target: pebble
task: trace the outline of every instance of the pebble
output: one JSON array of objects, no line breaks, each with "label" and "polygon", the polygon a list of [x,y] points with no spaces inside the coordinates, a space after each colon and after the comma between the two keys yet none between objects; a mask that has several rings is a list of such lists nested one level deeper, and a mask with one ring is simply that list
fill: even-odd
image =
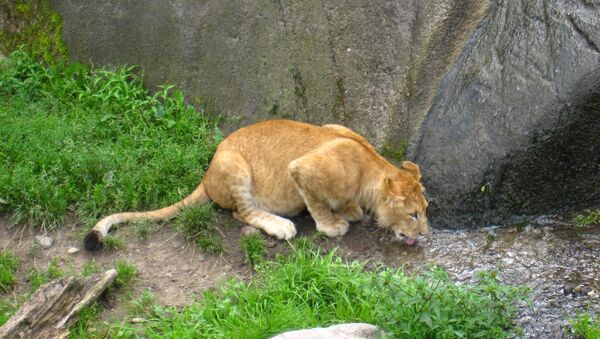
[{"label": "pebble", "polygon": [[260,233],[260,232],[257,228],[250,226],[244,226],[241,230],[242,237],[243,236],[248,236],[248,235]]},{"label": "pebble", "polygon": [[35,239],[36,243],[40,245],[43,249],[47,249],[51,247],[53,245],[53,241],[54,241],[51,237],[44,235],[42,236],[35,236]]},{"label": "pebble", "polygon": [[143,323],[147,321],[145,318],[135,317],[136,318],[132,318],[130,322],[133,323]]},{"label": "pebble", "polygon": [[73,254],[79,252],[79,249],[75,247],[70,247],[67,251],[68,254]]}]

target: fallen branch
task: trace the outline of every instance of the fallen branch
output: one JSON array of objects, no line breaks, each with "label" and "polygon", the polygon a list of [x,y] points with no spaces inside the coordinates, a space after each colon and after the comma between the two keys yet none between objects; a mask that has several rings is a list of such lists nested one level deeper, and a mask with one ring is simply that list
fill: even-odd
[{"label": "fallen branch", "polygon": [[80,311],[94,302],[111,284],[117,276],[116,270],[111,270],[88,277],[66,277],[41,286],[31,297],[0,329],[0,338],[66,338],[69,334],[69,326],[75,322]]}]

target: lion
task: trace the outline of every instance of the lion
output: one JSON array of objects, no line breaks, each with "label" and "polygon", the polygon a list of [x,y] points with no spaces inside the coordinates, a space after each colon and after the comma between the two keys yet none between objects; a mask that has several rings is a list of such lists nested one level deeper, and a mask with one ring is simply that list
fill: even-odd
[{"label": "lion", "polygon": [[361,220],[365,209],[373,213],[380,228],[391,229],[399,239],[403,239],[409,245],[414,245],[418,237],[429,232],[426,214],[428,203],[424,196],[419,167],[414,162],[404,161],[398,169],[380,155],[363,137],[342,125],[329,125],[319,126],[287,120],[271,120],[254,124],[235,131],[220,143],[205,175],[197,187],[189,196],[170,206],[153,211],[117,213],[101,219],[85,237],[84,243],[86,250],[96,250],[113,225],[142,219],[151,220],[165,220],[173,217],[183,208],[212,201],[223,208],[233,210],[234,218],[279,239],[291,240],[297,233],[294,223],[285,217],[292,217],[307,209],[316,223],[316,229],[329,237],[343,236],[348,230],[350,223]]}]

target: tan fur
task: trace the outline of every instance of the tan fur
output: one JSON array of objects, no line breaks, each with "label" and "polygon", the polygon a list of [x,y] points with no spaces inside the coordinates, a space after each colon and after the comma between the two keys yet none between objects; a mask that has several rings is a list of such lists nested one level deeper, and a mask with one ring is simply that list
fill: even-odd
[{"label": "tan fur", "polygon": [[280,216],[293,216],[307,208],[315,220],[317,229],[332,237],[347,233],[349,222],[363,219],[363,209],[372,211],[376,215],[380,227],[390,228],[397,234],[414,239],[428,231],[426,212],[427,205],[420,182],[421,175],[417,165],[406,160],[398,169],[381,157],[364,138],[347,128],[339,125],[318,126],[285,120],[273,120],[259,123],[238,130],[221,142],[205,176],[199,186],[190,196],[178,203],[156,211],[136,213],[122,213],[103,218],[93,230],[100,239],[105,236],[112,224],[139,219],[157,220],[171,218],[182,208],[188,205],[206,202],[210,199],[223,208],[232,209],[236,218],[280,239],[291,239],[296,233],[294,223]]}]

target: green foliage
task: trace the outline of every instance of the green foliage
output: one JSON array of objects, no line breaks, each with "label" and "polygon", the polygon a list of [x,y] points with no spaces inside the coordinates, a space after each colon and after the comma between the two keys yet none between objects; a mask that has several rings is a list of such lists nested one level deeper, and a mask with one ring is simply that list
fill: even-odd
[{"label": "green foliage", "polygon": [[66,214],[75,209],[83,220],[91,222],[101,216],[117,211],[159,208],[177,201],[194,189],[207,167],[221,135],[214,121],[185,103],[182,93],[168,85],[152,96],[142,85],[142,78],[134,73],[132,68],[123,67],[112,71],[104,69],[92,69],[79,65],[45,67],[20,49],[0,63],[0,161],[0,212],[11,211],[15,222],[26,222],[45,229],[61,224]]},{"label": "green foliage", "polygon": [[28,277],[28,281],[31,286],[31,292],[34,292],[43,284],[53,280],[64,276],[65,272],[59,267],[59,263],[57,258],[52,258],[48,265],[47,272],[41,272],[35,269],[31,270]]},{"label": "green foliage", "polygon": [[224,249],[222,239],[215,232],[215,226],[213,226],[214,218],[214,207],[210,204],[192,206],[181,210],[174,220],[175,227],[183,236],[188,241],[194,241],[204,252],[216,254],[222,253]]},{"label": "green foliage", "polygon": [[399,164],[405,159],[405,156],[407,147],[407,143],[396,143],[398,144],[390,143],[386,143],[381,150],[381,155]]},{"label": "green foliage", "polygon": [[115,268],[117,271],[117,276],[113,284],[116,288],[122,288],[131,287],[132,284],[137,274],[137,270],[135,266],[123,260],[115,261]]},{"label": "green foliage", "polygon": [[355,263],[348,264],[332,252],[322,256],[318,251],[306,249],[312,247],[307,241],[294,243],[295,250],[288,256],[280,256],[273,262],[265,262],[256,266],[257,276],[250,282],[230,281],[219,289],[205,292],[203,300],[180,311],[173,308],[156,305],[152,308],[146,306],[148,322],[139,326],[113,325],[124,337],[139,336],[151,338],[182,338],[186,337],[211,338],[265,338],[287,330],[323,326],[352,321],[361,321],[377,324],[391,337],[404,338],[416,337],[437,338],[459,337],[502,338],[510,337],[514,328],[511,320],[517,310],[513,302],[526,296],[523,289],[498,285],[493,273],[482,275],[476,286],[456,285],[450,280],[445,272],[437,268],[419,276],[407,276],[400,270],[381,269],[375,272],[366,271],[361,264]]},{"label": "green foliage", "polygon": [[116,251],[124,249],[126,247],[125,244],[122,239],[117,236],[111,235],[107,235],[102,241],[104,246],[109,250],[112,251]]},{"label": "green foliage", "polygon": [[15,281],[15,277],[16,271],[19,265],[19,261],[18,260],[13,253],[7,250],[2,250],[0,253],[0,292],[4,292],[10,289],[14,285]]},{"label": "green foliage", "polygon": [[596,209],[598,210],[587,210],[585,214],[581,214],[576,216],[574,220],[577,226],[581,227],[585,227],[591,225],[596,225],[600,224],[600,209]]},{"label": "green foliage", "polygon": [[572,325],[575,336],[587,339],[596,339],[600,338],[600,321],[596,318],[592,317],[589,312],[577,313],[577,318],[571,321],[571,325]]},{"label": "green foliage", "polygon": [[17,308],[18,307],[16,303],[13,303],[9,301],[10,300],[4,298],[0,298],[0,326],[1,326],[9,320],[12,315],[16,312]]},{"label": "green foliage", "polygon": [[267,253],[265,244],[261,234],[255,233],[243,237],[241,241],[241,249],[245,257],[247,262],[254,266],[259,263],[263,261]]},{"label": "green foliage", "polygon": [[90,306],[83,309],[79,312],[78,319],[69,329],[69,338],[90,338],[92,333],[92,329],[95,323],[97,322],[101,315],[102,311],[101,306],[100,308],[96,302]]},{"label": "green foliage", "polygon": [[94,259],[91,261],[87,261],[83,263],[81,272],[84,277],[90,276],[94,274],[102,272],[102,268],[98,266]]}]

